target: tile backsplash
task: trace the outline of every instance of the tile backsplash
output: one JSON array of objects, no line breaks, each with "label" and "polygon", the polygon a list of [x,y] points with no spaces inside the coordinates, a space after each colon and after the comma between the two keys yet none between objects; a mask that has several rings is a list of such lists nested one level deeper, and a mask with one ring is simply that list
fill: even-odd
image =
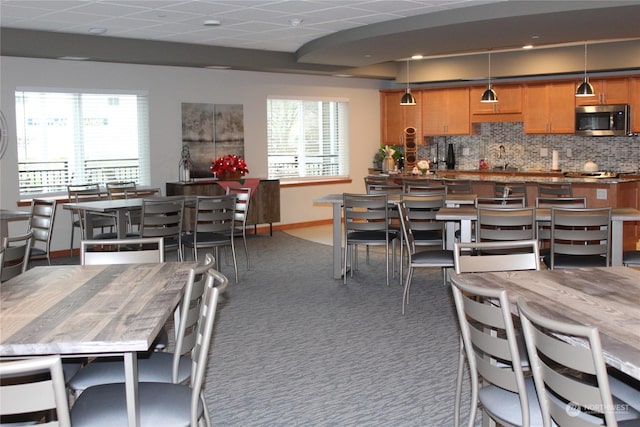
[{"label": "tile backsplash", "polygon": [[[435,158],[437,149],[440,157],[444,158],[447,145],[452,142],[456,157],[456,169],[470,170],[478,169],[479,160],[485,158],[489,163],[489,167],[502,166],[506,158],[507,167],[515,167],[522,171],[533,169],[550,170],[552,166],[552,154],[554,150],[558,152],[559,168],[563,171],[581,171],[585,162],[590,161],[596,162],[600,171],[631,172],[640,174],[640,136],[624,137],[586,137],[570,135],[528,135],[523,133],[523,123],[509,122],[507,123],[482,123],[474,124],[474,135],[466,136],[432,137],[427,139],[426,144],[418,146],[418,159]],[[500,145],[504,146],[504,153],[500,159],[499,154]],[[444,161],[437,166],[444,167]],[[546,156],[542,155],[546,150]]]}]

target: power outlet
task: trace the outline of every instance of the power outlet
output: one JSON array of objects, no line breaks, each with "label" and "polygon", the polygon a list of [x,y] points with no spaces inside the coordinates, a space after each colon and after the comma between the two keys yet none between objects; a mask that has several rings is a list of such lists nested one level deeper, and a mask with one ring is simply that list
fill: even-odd
[{"label": "power outlet", "polygon": [[599,200],[606,200],[607,198],[607,189],[597,189],[596,192],[596,198]]},{"label": "power outlet", "polygon": [[468,147],[464,147],[462,151],[462,153],[464,156],[468,156],[470,153],[470,149]]},{"label": "power outlet", "polygon": [[566,151],[566,157],[572,157],[572,152],[571,148],[567,148]]},{"label": "power outlet", "polygon": [[541,148],[540,152],[540,156],[543,157],[547,157],[548,155],[548,149],[546,148]]}]

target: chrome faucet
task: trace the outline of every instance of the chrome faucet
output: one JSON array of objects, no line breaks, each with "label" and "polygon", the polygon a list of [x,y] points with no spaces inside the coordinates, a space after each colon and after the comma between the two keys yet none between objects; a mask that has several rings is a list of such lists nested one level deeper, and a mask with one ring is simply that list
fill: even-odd
[{"label": "chrome faucet", "polygon": [[508,163],[507,161],[506,150],[504,146],[505,145],[500,145],[499,148],[498,159],[501,159],[503,164],[503,168],[506,169],[507,169]]}]

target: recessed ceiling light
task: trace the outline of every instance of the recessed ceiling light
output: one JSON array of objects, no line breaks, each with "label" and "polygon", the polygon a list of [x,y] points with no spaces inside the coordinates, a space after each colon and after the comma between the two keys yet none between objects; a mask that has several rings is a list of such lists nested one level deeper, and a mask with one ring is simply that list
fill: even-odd
[{"label": "recessed ceiling light", "polygon": [[228,69],[232,68],[228,66],[216,65],[209,65],[211,66],[207,66],[204,68],[211,69]]},{"label": "recessed ceiling light", "polygon": [[99,35],[104,34],[108,31],[107,30],[106,28],[96,27],[95,28],[91,28],[87,31],[91,34],[94,34]]},{"label": "recessed ceiling light", "polygon": [[424,58],[423,57],[423,55],[419,54],[415,54],[417,55],[414,55],[410,58],[416,60]]},{"label": "recessed ceiling light", "polygon": [[532,44],[528,44],[521,47],[524,49],[532,49],[533,47],[533,45]]},{"label": "recessed ceiling light", "polygon": [[294,18],[289,21],[292,27],[299,27],[303,21],[301,19],[297,18]]},{"label": "recessed ceiling light", "polygon": [[333,77],[341,77],[346,78],[353,77],[353,75],[347,74],[333,74]]},{"label": "recessed ceiling light", "polygon": [[58,57],[58,59],[64,60],[68,60],[81,61],[90,59],[88,57],[70,56],[61,56],[63,57]]},{"label": "recessed ceiling light", "polygon": [[221,25],[221,22],[218,20],[212,19],[208,19],[210,20],[205,20],[204,23],[205,26],[217,26]]}]

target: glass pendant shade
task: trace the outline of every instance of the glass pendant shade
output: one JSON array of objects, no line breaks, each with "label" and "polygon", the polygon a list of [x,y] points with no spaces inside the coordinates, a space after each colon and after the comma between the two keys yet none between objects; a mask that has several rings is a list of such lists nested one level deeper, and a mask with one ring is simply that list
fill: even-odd
[{"label": "glass pendant shade", "polygon": [[577,89],[575,96],[578,97],[587,97],[594,96],[595,94],[593,87],[588,81],[587,72],[587,45],[585,42],[584,51],[584,76],[582,82]]},{"label": "glass pendant shade", "polygon": [[491,85],[488,85],[486,90],[485,91],[482,95],[481,100],[481,102],[486,103],[493,103],[498,102],[497,94],[496,93],[491,87]]},{"label": "glass pendant shade", "polygon": [[403,96],[402,96],[400,104],[403,105],[416,105],[416,101],[413,95],[411,94],[409,89],[407,89],[407,90]]}]

